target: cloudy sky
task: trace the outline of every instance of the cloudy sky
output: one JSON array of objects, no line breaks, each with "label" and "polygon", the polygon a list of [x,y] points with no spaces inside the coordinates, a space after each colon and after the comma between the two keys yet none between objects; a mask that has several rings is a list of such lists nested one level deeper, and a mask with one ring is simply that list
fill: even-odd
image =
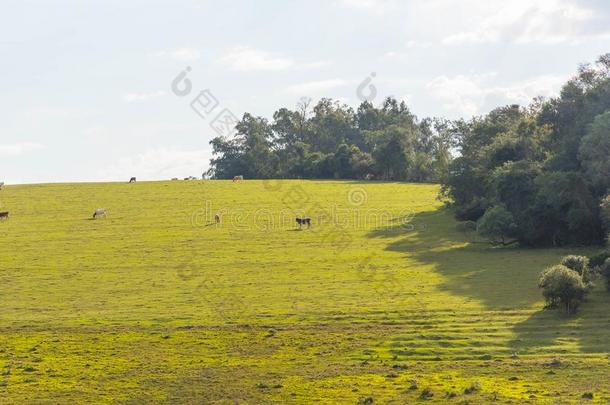
[{"label": "cloudy sky", "polygon": [[[594,61],[601,53],[610,52],[610,5],[603,1],[535,0],[316,0],[301,1],[111,0],[3,0],[0,15],[0,181],[13,183],[32,182],[124,180],[134,175],[143,180],[200,175],[207,167],[210,154],[209,140],[222,130],[223,117],[249,112],[269,118],[279,106],[293,106],[303,97],[331,97],[356,107],[360,97],[372,97],[368,83],[376,88],[376,103],[387,95],[406,100],[417,116],[469,117],[489,111],[494,106],[509,103],[527,104],[534,95],[553,96],[582,62]],[[187,81],[175,79],[183,72]]]}]

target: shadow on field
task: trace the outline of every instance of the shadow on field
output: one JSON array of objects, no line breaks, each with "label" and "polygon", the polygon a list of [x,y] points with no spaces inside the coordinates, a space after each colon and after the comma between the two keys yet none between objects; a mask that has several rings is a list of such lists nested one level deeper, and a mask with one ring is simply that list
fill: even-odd
[{"label": "shadow on field", "polygon": [[610,333],[609,298],[607,293],[598,287],[590,296],[586,302],[581,305],[576,315],[568,316],[558,310],[540,310],[524,321],[515,325],[514,331],[518,336],[510,342],[510,346],[517,352],[525,354],[535,354],[542,348],[554,347],[553,352],[559,354],[576,350],[587,353],[610,353]]},{"label": "shadow on field", "polygon": [[486,244],[470,244],[462,234],[455,230],[455,221],[447,209],[413,215],[410,222],[411,230],[399,225],[376,229],[368,233],[367,237],[392,239],[386,247],[388,251],[405,253],[410,260],[414,260],[424,265],[433,265],[435,271],[441,274],[446,281],[439,288],[451,294],[471,297],[480,301],[490,310],[522,309],[539,300],[540,296],[536,286],[539,272],[562,254],[540,254],[539,250],[521,249],[517,255],[514,248],[495,249]]},{"label": "shadow on field", "polygon": [[[407,260],[413,260],[422,265],[432,265],[437,273],[443,276],[444,280],[437,288],[450,294],[472,298],[481,302],[490,311],[513,311],[518,316],[542,300],[537,284],[540,272],[551,264],[559,262],[561,257],[574,252],[573,250],[556,249],[496,248],[484,243],[469,243],[464,235],[455,229],[456,221],[448,210],[442,210],[416,214],[410,219],[411,229],[396,225],[372,230],[366,235],[370,238],[388,238],[385,250],[405,253]],[[524,321],[515,325],[514,330],[519,336],[509,343],[517,351],[536,353],[536,349],[556,345],[578,347],[581,351],[593,353],[610,352],[610,327],[610,296],[599,287],[576,316],[567,318],[556,311],[540,310]],[[599,327],[600,323],[606,324],[604,328]]]}]

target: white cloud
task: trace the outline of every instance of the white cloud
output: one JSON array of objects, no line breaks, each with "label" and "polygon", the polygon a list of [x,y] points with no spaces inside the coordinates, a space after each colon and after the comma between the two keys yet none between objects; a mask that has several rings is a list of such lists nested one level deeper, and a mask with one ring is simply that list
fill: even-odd
[{"label": "white cloud", "polygon": [[338,3],[343,6],[348,8],[359,9],[368,12],[374,12],[379,14],[383,14],[387,12],[396,7],[396,0],[339,0]]},{"label": "white cloud", "polygon": [[[599,38],[608,38],[610,31],[606,28],[594,23],[597,17],[593,10],[584,7],[574,2],[569,2],[565,0],[513,0],[509,2],[482,2],[469,0],[458,3],[465,18],[460,19],[463,23],[462,27],[444,37],[441,42],[446,45],[508,42],[520,44],[537,43],[549,44],[560,43],[577,44],[590,39]],[[449,4],[447,0],[436,0],[434,5],[445,12],[450,11],[457,3]]]},{"label": "white cloud", "polygon": [[292,85],[285,90],[289,93],[299,95],[313,95],[323,93],[330,90],[350,84],[350,82],[346,80],[342,79],[331,79],[327,80],[315,81]]},{"label": "white cloud", "polygon": [[549,97],[556,95],[567,78],[566,77],[549,75],[516,82],[503,86],[494,86],[491,82],[498,79],[496,73],[489,73],[480,75],[460,75],[449,77],[444,75],[436,78],[427,84],[426,88],[432,96],[441,102],[444,109],[454,117],[469,117],[483,113],[492,108],[508,104],[528,105],[533,98],[538,96]]},{"label": "white cloud", "polygon": [[145,93],[128,93],[123,95],[124,101],[129,103],[138,102],[143,102],[158,98],[163,96],[167,93],[164,91],[155,91],[157,92]]},{"label": "white cloud", "polygon": [[245,47],[238,47],[233,49],[218,60],[234,71],[279,71],[291,68],[295,65],[294,60],[285,57],[274,55],[262,50]]},{"label": "white cloud", "polygon": [[134,156],[126,157],[120,159],[106,169],[99,171],[98,175],[101,180],[121,180],[127,177],[135,176],[139,179],[146,180],[159,180],[170,179],[175,177],[182,178],[190,176],[200,177],[207,167],[212,153],[208,150],[199,150],[187,151],[163,147],[162,148],[150,149]]},{"label": "white cloud", "polygon": [[21,142],[23,143],[7,144],[3,144],[5,145],[0,144],[0,156],[19,156],[27,153],[33,151],[38,150],[44,148],[43,144],[31,142]]},{"label": "white cloud", "polygon": [[201,54],[199,50],[194,48],[184,47],[173,50],[168,50],[162,51],[155,53],[155,56],[164,57],[168,57],[176,60],[185,62],[198,60],[201,58]]},{"label": "white cloud", "polygon": [[304,69],[317,69],[329,66],[332,64],[330,61],[324,60],[319,60],[321,61],[317,61],[300,64]]}]

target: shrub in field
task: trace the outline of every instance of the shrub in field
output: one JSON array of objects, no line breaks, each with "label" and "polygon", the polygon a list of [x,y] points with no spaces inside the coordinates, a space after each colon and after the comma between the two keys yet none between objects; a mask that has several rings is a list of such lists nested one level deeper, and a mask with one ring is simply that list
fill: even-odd
[{"label": "shrub in field", "polygon": [[574,313],[584,298],[587,290],[581,276],[575,271],[563,265],[555,265],[543,271],[540,277],[538,285],[541,289],[549,308],[560,307],[568,314]]}]

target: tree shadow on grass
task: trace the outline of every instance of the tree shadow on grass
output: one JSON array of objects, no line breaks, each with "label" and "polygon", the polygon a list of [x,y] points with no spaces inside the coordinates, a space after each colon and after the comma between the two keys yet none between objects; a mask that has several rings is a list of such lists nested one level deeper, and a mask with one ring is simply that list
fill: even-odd
[{"label": "tree shadow on grass", "polygon": [[405,258],[420,265],[432,265],[435,271],[443,277],[443,281],[437,288],[450,294],[476,299],[489,311],[511,311],[520,318],[530,312],[533,306],[540,305],[540,309],[524,321],[515,325],[513,330],[518,335],[510,344],[516,351],[531,352],[557,346],[593,353],[610,352],[610,346],[610,302],[610,296],[599,287],[574,317],[564,317],[556,311],[542,310],[541,296],[537,283],[540,272],[551,264],[558,263],[563,255],[578,253],[579,249],[533,249],[514,247],[495,248],[485,243],[473,243],[455,228],[456,222],[448,209],[419,213],[410,218],[411,229],[406,229],[401,219],[394,224],[369,231],[368,238],[388,238],[387,251],[405,253]]},{"label": "tree shadow on grass", "polygon": [[518,249],[513,247],[507,248],[495,248],[485,243],[470,243],[464,235],[455,229],[456,222],[448,210],[443,209],[435,211],[415,214],[410,221],[411,229],[407,228],[398,220],[398,224],[372,230],[367,236],[371,238],[387,238],[389,242],[385,249],[389,251],[405,253],[407,258],[423,265],[433,265],[435,271],[443,276],[444,282],[438,288],[451,294],[469,297],[479,300],[490,310],[501,310],[522,308],[540,300],[540,294],[537,288],[537,279],[541,269],[558,260],[565,252],[530,249]]},{"label": "tree shadow on grass", "polygon": [[536,312],[524,321],[517,324],[513,329],[517,336],[509,344],[517,352],[523,354],[538,354],[551,353],[559,355],[574,352],[597,353],[610,353],[610,297],[603,288],[597,287],[580,307],[577,313],[569,316],[557,309],[543,309]]}]

